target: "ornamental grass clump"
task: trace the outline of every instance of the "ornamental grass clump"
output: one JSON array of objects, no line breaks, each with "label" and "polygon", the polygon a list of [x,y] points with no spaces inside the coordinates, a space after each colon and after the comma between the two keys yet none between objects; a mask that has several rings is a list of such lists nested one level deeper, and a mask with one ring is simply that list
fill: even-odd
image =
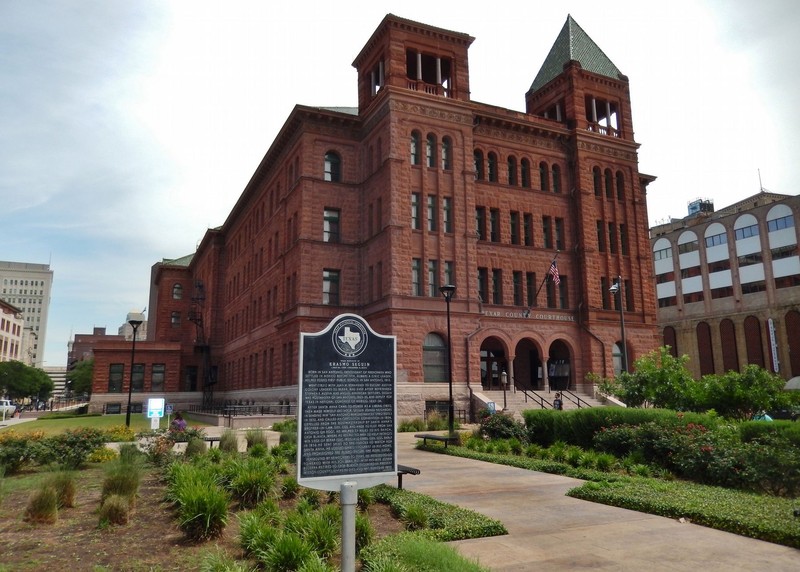
[{"label": "ornamental grass clump", "polygon": [[227,429],[221,434],[219,445],[219,449],[225,452],[233,453],[237,453],[239,449],[238,438],[237,433],[229,429]]},{"label": "ornamental grass clump", "polygon": [[133,464],[118,461],[109,465],[102,487],[101,498],[102,504],[108,496],[115,495],[121,496],[127,499],[130,506],[133,507],[137,496],[141,479],[142,469],[140,465],[135,463]]},{"label": "ornamental grass clump", "polygon": [[40,487],[35,490],[31,495],[25,510],[24,519],[29,522],[36,524],[51,524],[56,522],[58,518],[58,494],[55,488],[44,482]]},{"label": "ornamental grass clump", "polygon": [[71,508],[75,506],[75,499],[76,489],[75,476],[73,472],[65,471],[57,471],[47,478],[44,486],[51,487],[56,491],[57,499],[58,508]]},{"label": "ornamental grass clump", "polygon": [[254,554],[256,558],[267,570],[280,571],[289,571],[298,570],[315,555],[310,545],[295,532],[282,531],[267,550],[256,550]]},{"label": "ornamental grass clump", "polygon": [[248,450],[252,447],[257,444],[263,445],[264,447],[268,448],[268,443],[266,433],[263,429],[248,429],[245,434],[245,438]]},{"label": "ornamental grass clump", "polygon": [[206,445],[203,439],[197,438],[193,438],[188,441],[184,454],[187,458],[191,458],[206,453]]},{"label": "ornamental grass clump", "polygon": [[99,526],[104,527],[111,525],[126,525],[129,519],[130,507],[129,499],[121,495],[111,494],[103,502],[98,513],[99,517]]}]

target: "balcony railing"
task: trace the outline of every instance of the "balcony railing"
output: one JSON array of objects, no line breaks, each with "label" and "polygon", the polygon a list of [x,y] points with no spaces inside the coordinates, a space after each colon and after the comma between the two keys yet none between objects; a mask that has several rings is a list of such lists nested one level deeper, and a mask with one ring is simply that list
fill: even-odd
[{"label": "balcony railing", "polygon": [[453,97],[452,90],[441,85],[429,84],[423,81],[412,80],[408,80],[407,85],[408,89],[416,91],[420,91],[428,94],[446,97]]}]

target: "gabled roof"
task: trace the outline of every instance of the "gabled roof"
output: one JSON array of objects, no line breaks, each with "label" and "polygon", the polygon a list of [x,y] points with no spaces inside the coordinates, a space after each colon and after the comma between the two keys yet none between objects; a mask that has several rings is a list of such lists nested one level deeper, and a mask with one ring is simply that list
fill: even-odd
[{"label": "gabled roof", "polygon": [[535,91],[541,88],[563,72],[565,64],[572,60],[578,61],[582,68],[590,72],[615,79],[620,79],[621,74],[619,70],[569,14],[567,19],[531,86],[530,91]]}]

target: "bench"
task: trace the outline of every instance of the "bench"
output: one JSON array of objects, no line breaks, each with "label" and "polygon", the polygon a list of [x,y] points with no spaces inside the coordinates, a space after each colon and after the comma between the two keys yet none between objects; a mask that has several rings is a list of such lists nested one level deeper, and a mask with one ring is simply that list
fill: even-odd
[{"label": "bench", "polygon": [[221,439],[220,437],[210,437],[206,436],[203,440],[208,443],[209,443],[209,449],[214,448],[213,446],[215,442],[219,443]]},{"label": "bench", "polygon": [[403,475],[407,474],[414,475],[418,475],[422,472],[418,469],[404,465],[397,465],[398,486],[398,490],[403,488],[402,483],[403,479]]},{"label": "bench", "polygon": [[414,437],[419,439],[423,439],[423,445],[427,445],[427,440],[438,441],[443,442],[446,449],[450,442],[455,442],[454,438],[448,435],[428,434],[415,434]]}]

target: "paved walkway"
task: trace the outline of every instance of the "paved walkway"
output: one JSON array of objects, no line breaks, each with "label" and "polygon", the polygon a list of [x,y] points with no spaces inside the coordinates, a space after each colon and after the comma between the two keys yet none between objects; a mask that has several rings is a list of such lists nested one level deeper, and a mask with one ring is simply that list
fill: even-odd
[{"label": "paved walkway", "polygon": [[800,550],[786,547],[671,519],[593,503],[564,496],[567,491],[581,483],[576,479],[422,451],[414,449],[415,440],[412,433],[400,433],[398,440],[398,462],[421,469],[421,475],[404,477],[404,488],[423,493],[440,500],[471,509],[501,521],[509,531],[509,535],[454,542],[460,553],[495,571],[609,570],[620,571],[682,571],[686,570],[719,571],[800,571]]}]

